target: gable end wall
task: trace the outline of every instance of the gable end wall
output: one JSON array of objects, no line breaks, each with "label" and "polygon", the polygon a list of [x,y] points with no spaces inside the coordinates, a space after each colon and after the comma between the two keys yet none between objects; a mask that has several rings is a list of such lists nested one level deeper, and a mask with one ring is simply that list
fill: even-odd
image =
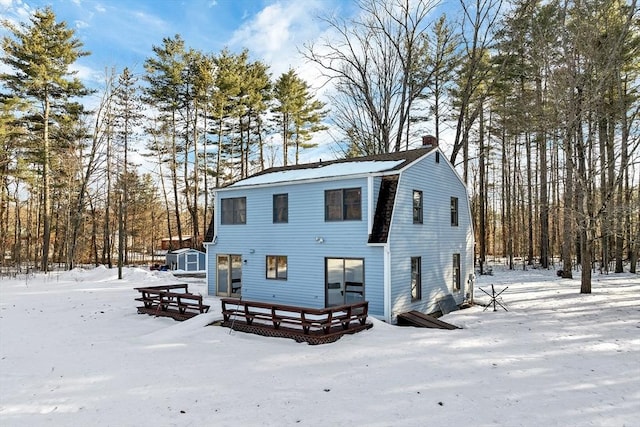
[{"label": "gable end wall", "polygon": [[[474,273],[473,256],[474,243],[472,222],[466,189],[457,174],[441,153],[439,163],[435,163],[435,157],[432,153],[408,168],[401,174],[392,223],[389,241],[391,256],[391,319],[394,323],[398,313],[414,310],[429,313],[437,310],[436,301],[448,294],[452,294],[458,304],[462,303],[470,289],[469,279]],[[422,298],[418,301],[411,301],[411,257],[422,257]],[[413,224],[413,190],[421,190],[423,194],[423,224]],[[453,291],[453,253],[459,253],[461,258],[461,291]],[[451,226],[450,215],[450,197],[458,197],[458,226]]]}]

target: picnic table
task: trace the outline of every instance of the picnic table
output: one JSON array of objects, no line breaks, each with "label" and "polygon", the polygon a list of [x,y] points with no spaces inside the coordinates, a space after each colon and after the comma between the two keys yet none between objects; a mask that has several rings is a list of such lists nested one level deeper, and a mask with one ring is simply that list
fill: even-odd
[{"label": "picnic table", "polygon": [[143,303],[143,305],[137,307],[138,313],[159,316],[171,317],[177,320],[185,320],[199,314],[208,312],[210,306],[203,303],[203,297],[199,294],[190,293],[188,290],[188,284],[174,284],[170,285],[150,286],[133,288],[141,294],[135,300]]}]

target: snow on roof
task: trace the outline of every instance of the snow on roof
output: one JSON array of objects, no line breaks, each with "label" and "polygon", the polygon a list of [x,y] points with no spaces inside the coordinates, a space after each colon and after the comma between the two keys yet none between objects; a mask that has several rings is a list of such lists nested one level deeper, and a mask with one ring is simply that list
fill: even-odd
[{"label": "snow on roof", "polygon": [[182,248],[180,249],[172,250],[172,251],[168,253],[175,254],[179,254],[193,251],[197,252],[201,252],[196,249],[190,248]]},{"label": "snow on roof", "polygon": [[343,176],[346,176],[380,172],[392,169],[405,161],[406,160],[383,161],[360,161],[333,163],[324,166],[276,171],[259,175],[242,180],[229,187],[237,187],[285,182]]}]

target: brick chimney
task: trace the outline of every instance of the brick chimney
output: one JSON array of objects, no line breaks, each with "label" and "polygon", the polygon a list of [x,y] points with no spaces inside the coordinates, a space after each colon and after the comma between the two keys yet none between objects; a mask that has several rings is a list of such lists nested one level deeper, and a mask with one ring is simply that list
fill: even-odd
[{"label": "brick chimney", "polygon": [[426,135],[422,137],[422,146],[425,147],[429,146],[433,147],[437,147],[438,146],[438,142],[436,137],[432,135]]}]

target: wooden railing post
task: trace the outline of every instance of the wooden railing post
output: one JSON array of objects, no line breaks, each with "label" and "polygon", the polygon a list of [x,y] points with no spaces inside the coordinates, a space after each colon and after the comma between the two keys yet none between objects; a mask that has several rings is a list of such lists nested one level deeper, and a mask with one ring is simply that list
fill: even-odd
[{"label": "wooden railing post", "polygon": [[271,310],[272,322],[275,329],[279,329],[280,325],[280,321],[277,316],[276,313],[276,306],[271,306]]},{"label": "wooden railing post", "polygon": [[244,308],[245,318],[245,320],[248,325],[251,325],[253,321],[253,319],[249,310],[249,304],[245,301],[243,304]]}]

